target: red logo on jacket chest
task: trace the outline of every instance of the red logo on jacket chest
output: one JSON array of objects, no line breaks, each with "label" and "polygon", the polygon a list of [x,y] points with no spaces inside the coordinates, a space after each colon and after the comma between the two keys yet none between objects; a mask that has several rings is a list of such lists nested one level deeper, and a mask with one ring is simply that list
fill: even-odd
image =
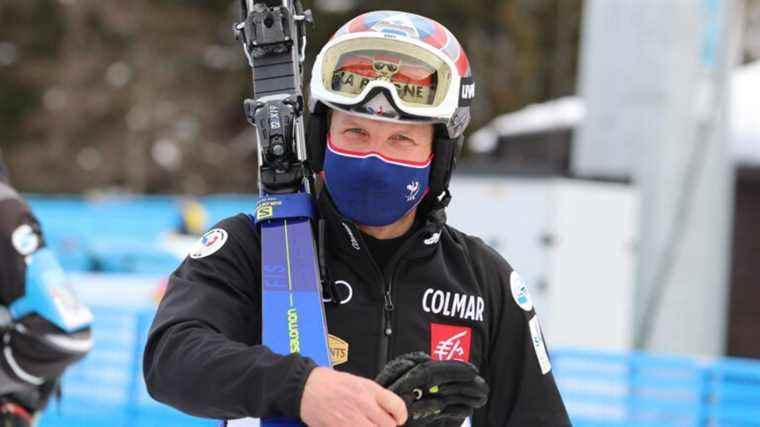
[{"label": "red logo on jacket chest", "polygon": [[434,360],[456,360],[469,362],[472,334],[472,330],[470,327],[430,323],[431,340],[430,353]]}]

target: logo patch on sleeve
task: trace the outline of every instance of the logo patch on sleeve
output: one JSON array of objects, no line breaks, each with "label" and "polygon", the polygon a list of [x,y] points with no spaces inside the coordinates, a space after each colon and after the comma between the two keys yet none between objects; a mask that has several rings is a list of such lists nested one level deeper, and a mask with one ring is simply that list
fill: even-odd
[{"label": "logo patch on sleeve", "polygon": [[430,323],[431,340],[430,353],[433,360],[456,360],[469,362],[472,336],[472,330],[470,327]]},{"label": "logo patch on sleeve", "polygon": [[332,365],[335,366],[348,362],[349,343],[334,335],[328,334],[328,345],[329,347]]},{"label": "logo patch on sleeve", "polygon": [[533,345],[542,374],[544,375],[551,370],[551,364],[546,349],[538,317],[534,315],[532,319],[529,322],[529,327]]},{"label": "logo patch on sleeve", "polygon": [[204,234],[189,253],[190,258],[195,259],[203,258],[211,255],[223,247],[228,237],[227,231],[219,228],[211,230]]},{"label": "logo patch on sleeve", "polygon": [[33,254],[39,247],[41,242],[39,237],[32,227],[27,224],[23,224],[14,230],[11,236],[12,243],[17,252],[24,257]]},{"label": "logo patch on sleeve", "polygon": [[522,280],[518,273],[513,270],[510,276],[510,285],[512,294],[515,301],[523,310],[530,312],[533,308],[533,303],[526,284]]}]

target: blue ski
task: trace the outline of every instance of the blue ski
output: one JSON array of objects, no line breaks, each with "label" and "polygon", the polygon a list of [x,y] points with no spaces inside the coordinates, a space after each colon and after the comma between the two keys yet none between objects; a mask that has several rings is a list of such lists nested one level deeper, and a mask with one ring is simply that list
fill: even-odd
[{"label": "blue ski", "polygon": [[[291,195],[269,196],[257,202],[257,221],[260,226],[262,245],[262,342],[276,353],[287,354],[296,352],[309,357],[322,366],[330,366],[330,357],[320,281],[311,220],[313,209],[310,195],[301,193]],[[295,420],[263,420],[262,426],[287,426],[302,425]]]},{"label": "blue ski", "polygon": [[[270,195],[259,198],[255,216],[250,216],[251,220],[259,226],[261,235],[262,307],[262,342],[274,352],[281,354],[299,353],[309,357],[321,366],[330,366],[330,357],[320,279],[311,221],[314,215],[311,197],[307,192],[283,195]],[[266,427],[281,427],[304,426],[299,421],[287,419],[264,419],[260,425]],[[228,427],[243,426],[251,427],[258,424],[255,420],[237,420],[228,422]]]},{"label": "blue ski", "polygon": [[[243,21],[235,25],[235,30],[252,70],[254,97],[243,102],[247,120],[256,127],[259,165],[259,194],[254,221],[261,234],[262,344],[279,354],[301,353],[323,366],[331,366],[318,262],[312,226],[315,213],[310,189],[313,175],[307,164],[303,117],[302,69],[303,63],[303,49],[306,43],[305,24],[311,22],[311,12],[303,9],[300,0],[240,0]],[[302,426],[298,420],[265,419],[260,422],[263,427]],[[259,421],[248,419],[229,421],[228,426],[257,426]]]}]

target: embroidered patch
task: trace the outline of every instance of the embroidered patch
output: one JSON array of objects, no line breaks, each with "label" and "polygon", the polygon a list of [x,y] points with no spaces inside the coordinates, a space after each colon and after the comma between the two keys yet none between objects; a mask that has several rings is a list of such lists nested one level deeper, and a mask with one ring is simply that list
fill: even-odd
[{"label": "embroidered patch", "polygon": [[330,351],[330,356],[333,367],[347,362],[348,358],[349,344],[345,341],[338,337],[328,333],[328,344]]},{"label": "embroidered patch", "polygon": [[217,228],[209,231],[203,235],[190,252],[189,256],[193,259],[199,259],[211,255],[220,249],[225,243],[228,237],[227,231]]},{"label": "embroidered patch", "polygon": [[469,327],[431,323],[430,326],[431,339],[430,354],[434,360],[456,360],[469,362],[472,334],[472,329]]},{"label": "embroidered patch", "polygon": [[440,232],[437,232],[432,234],[429,238],[424,240],[424,244],[427,245],[433,245],[439,242],[441,234]]},{"label": "embroidered patch", "polygon": [[410,184],[406,186],[406,188],[409,193],[406,197],[406,201],[409,202],[416,200],[417,197],[420,191],[420,182],[415,180],[410,183]]},{"label": "embroidered patch", "polygon": [[540,325],[537,315],[533,317],[529,322],[529,327],[533,345],[542,374],[548,373],[551,369],[551,364],[546,349]]},{"label": "embroidered patch", "polygon": [[516,303],[524,310],[530,312],[533,308],[533,303],[528,290],[527,286],[522,280],[517,272],[513,271],[510,276],[510,282],[511,292]]},{"label": "embroidered patch", "polygon": [[18,253],[23,256],[28,256],[35,252],[40,247],[40,238],[31,226],[27,224],[23,224],[14,230],[11,236],[12,244]]}]

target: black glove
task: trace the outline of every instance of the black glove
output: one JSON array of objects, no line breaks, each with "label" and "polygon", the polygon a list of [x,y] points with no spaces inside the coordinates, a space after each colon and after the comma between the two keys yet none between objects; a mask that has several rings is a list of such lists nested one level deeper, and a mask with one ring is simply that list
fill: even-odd
[{"label": "black glove", "polygon": [[485,380],[479,375],[476,367],[469,363],[458,361],[435,361],[422,351],[403,355],[389,362],[376,378],[376,382],[399,395],[407,405],[409,420],[406,426],[423,426],[440,422],[461,424],[465,419],[473,414],[474,410],[483,406],[487,402],[489,388]]}]

